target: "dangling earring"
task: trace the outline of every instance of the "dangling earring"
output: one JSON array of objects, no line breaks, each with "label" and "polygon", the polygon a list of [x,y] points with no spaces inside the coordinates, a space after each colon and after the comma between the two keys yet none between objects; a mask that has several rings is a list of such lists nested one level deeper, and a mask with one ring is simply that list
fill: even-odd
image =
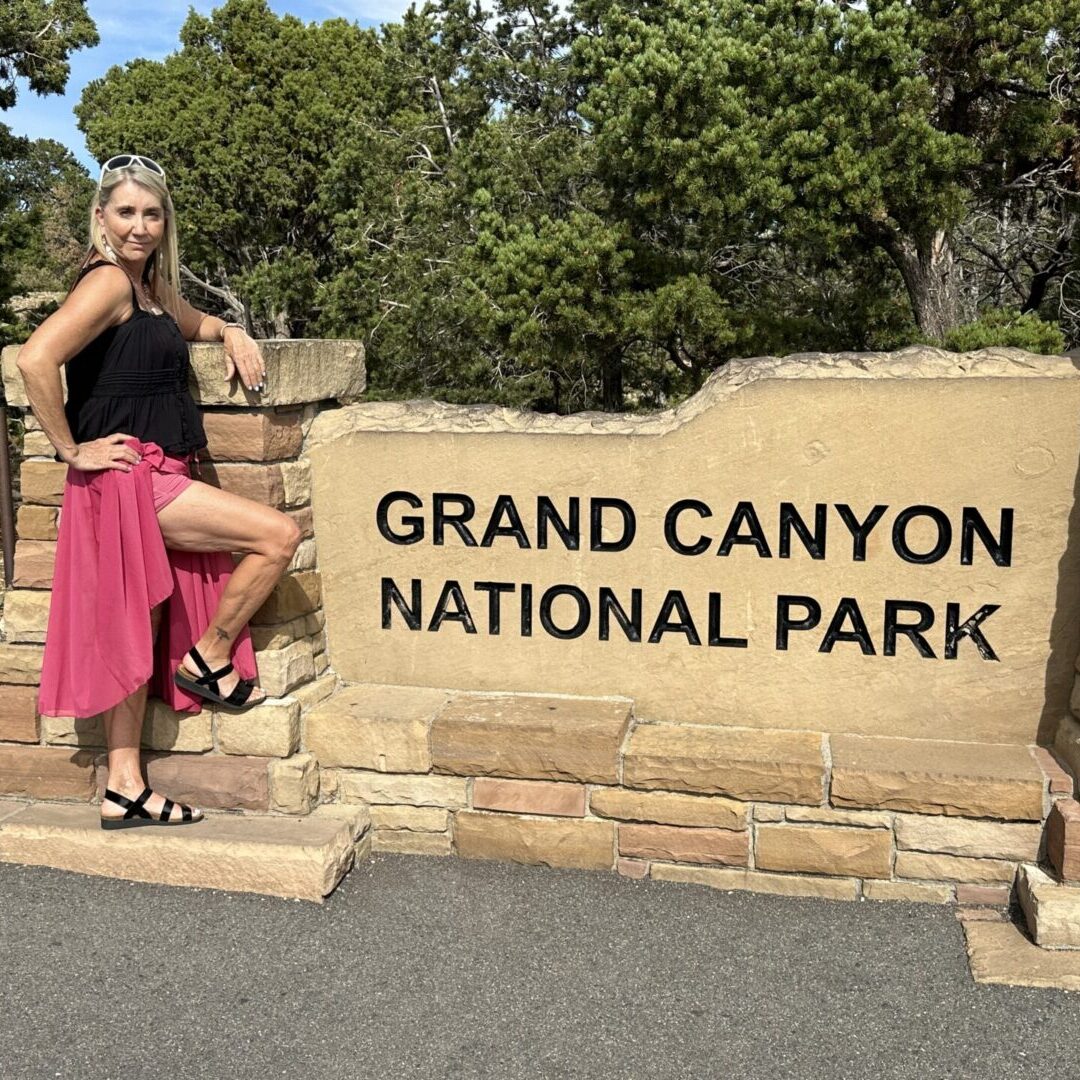
[{"label": "dangling earring", "polygon": [[106,258],[110,259],[111,261],[115,261],[115,254],[107,239],[104,239],[104,246]]}]

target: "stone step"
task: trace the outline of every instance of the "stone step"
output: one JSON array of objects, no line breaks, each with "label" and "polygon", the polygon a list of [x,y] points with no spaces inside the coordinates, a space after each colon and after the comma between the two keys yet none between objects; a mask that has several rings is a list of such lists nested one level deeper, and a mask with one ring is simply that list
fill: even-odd
[{"label": "stone step", "polygon": [[1032,938],[1037,945],[1050,949],[1080,949],[1080,887],[1056,881],[1036,865],[1023,863],[1017,875],[1017,896]]},{"label": "stone step", "polygon": [[101,830],[98,809],[96,805],[0,800],[0,862],[45,866],[87,874],[152,883],[248,892],[321,903],[358,859],[366,858],[370,849],[370,815],[363,805],[320,807],[306,816],[210,813],[200,823],[175,827],[151,826],[122,830]]}]

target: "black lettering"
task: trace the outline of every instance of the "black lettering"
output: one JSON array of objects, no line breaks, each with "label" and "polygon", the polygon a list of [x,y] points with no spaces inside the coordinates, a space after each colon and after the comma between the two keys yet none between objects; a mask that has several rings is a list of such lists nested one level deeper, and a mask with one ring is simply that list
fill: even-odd
[{"label": "black lettering", "polygon": [[848,504],[837,504],[836,509],[842,520],[853,536],[853,561],[866,561],[866,542],[870,533],[888,509],[887,505],[879,504],[874,506],[870,513],[864,521],[860,523]]},{"label": "black lettering", "polygon": [[[548,634],[559,639],[573,639],[581,636],[588,627],[591,616],[591,605],[585,593],[577,586],[567,584],[553,586],[544,591],[540,601],[539,612],[541,625]],[[571,597],[578,606],[577,618],[572,626],[565,630],[558,627],[553,621],[551,611],[554,600],[563,595]]]},{"label": "black lettering", "polygon": [[[457,532],[466,547],[477,547],[476,541],[466,524],[475,514],[475,503],[468,495],[451,493],[434,493],[433,498],[433,544],[439,546],[444,545],[444,531],[447,524]],[[447,504],[455,502],[461,504],[462,509],[453,514],[446,509]]]},{"label": "black lettering", "polygon": [[516,587],[513,583],[489,581],[479,581],[472,583],[475,590],[488,593],[488,605],[489,611],[488,628],[490,635],[499,635],[501,628],[501,594],[514,592]]},{"label": "black lettering", "polygon": [[385,630],[391,628],[391,601],[395,605],[405,621],[409,630],[419,630],[421,617],[421,579],[411,579],[411,604],[406,604],[405,598],[392,578],[384,577],[381,580],[381,627]]},{"label": "black lettering", "polygon": [[708,505],[697,499],[681,499],[674,503],[665,514],[664,525],[665,540],[672,550],[682,555],[699,555],[706,551],[711,543],[711,538],[703,536],[690,545],[683,544],[678,538],[676,529],[678,516],[685,510],[693,510],[703,518],[712,517],[712,512]]},{"label": "black lettering", "polygon": [[[933,626],[935,619],[934,609],[928,604],[916,601],[887,600],[885,604],[883,656],[896,656],[896,644],[898,633],[908,637],[921,657],[928,658],[935,658],[935,652],[922,634]],[[906,611],[916,613],[918,617],[915,623],[900,623],[899,618],[900,614]]]},{"label": "black lettering", "polygon": [[[684,633],[690,645],[700,645],[701,642],[683,594],[678,590],[668,590],[648,639],[649,643],[658,643],[664,633]],[[677,612],[679,619],[672,621],[671,616],[673,611]]]},{"label": "black lettering", "polygon": [[815,504],[815,522],[812,535],[793,503],[781,502],[779,521],[779,558],[790,558],[791,531],[794,530],[813,559],[825,559],[826,552],[827,505],[822,503]]},{"label": "black lettering", "polygon": [[981,623],[1001,606],[996,604],[984,604],[971,616],[962,623],[959,622],[959,603],[948,603],[946,611],[946,628],[944,654],[944,659],[956,659],[958,642],[965,637],[970,637],[984,660],[995,660],[999,659],[979,628]]},{"label": "black lettering", "polygon": [[[428,627],[429,632],[439,630],[443,622],[459,622],[469,635],[477,632],[470,612],[459,584],[456,580],[447,580],[444,585]],[[451,600],[454,606],[450,607]]]},{"label": "black lettering", "polygon": [[[636,520],[633,509],[624,500],[616,498],[591,498],[590,503],[590,551],[608,551],[612,552],[624,550],[630,546],[636,533]],[[617,540],[605,541],[602,535],[602,523],[603,511],[608,508],[617,510],[623,518],[623,536]]]},{"label": "black lettering", "polygon": [[[495,536],[508,536],[516,539],[520,548],[530,548],[530,543],[512,496],[508,495],[499,495],[496,501],[480,544],[481,547],[491,547]],[[510,524],[504,525],[498,523],[505,514]]]},{"label": "black lettering", "polygon": [[[776,638],[776,650],[787,651],[789,632],[793,630],[809,630],[817,626],[821,616],[820,604],[812,597],[780,594],[777,599]],[[804,619],[795,619],[791,617],[791,608],[797,605],[806,608],[808,613]]]},{"label": "black lettering", "polygon": [[[837,641],[848,641],[858,643],[864,655],[875,655],[875,650],[867,627],[856,600],[850,597],[844,597],[840,601],[819,648],[819,652],[830,653]],[[851,619],[852,630],[842,630],[845,619]]]},{"label": "black lettering", "polygon": [[404,502],[414,509],[422,508],[422,500],[416,495],[407,491],[390,491],[379,500],[376,513],[377,526],[380,533],[386,540],[399,545],[409,545],[421,541],[424,536],[424,520],[422,516],[403,516],[401,520],[403,525],[408,527],[409,531],[403,534],[395,533],[390,527],[388,520],[388,513],[392,504],[399,501]]},{"label": "black lettering", "polygon": [[708,646],[744,648],[748,647],[748,642],[745,638],[721,636],[721,594],[716,592],[709,592],[708,597],[709,625],[708,635]]},{"label": "black lettering", "polygon": [[532,637],[532,614],[533,586],[528,583],[522,583],[521,589],[520,632],[522,637]]},{"label": "black lettering", "polygon": [[627,639],[632,642],[640,642],[642,627],[642,590],[638,588],[631,589],[631,613],[629,617],[610,587],[600,587],[598,600],[599,640],[606,641],[610,639],[610,616],[614,615]]},{"label": "black lettering", "polygon": [[577,496],[570,497],[568,505],[569,524],[565,523],[559,515],[551,499],[541,494],[537,501],[537,549],[547,549],[548,527],[549,523],[553,526],[564,546],[569,550],[578,550],[580,546],[580,504]]},{"label": "black lettering", "polygon": [[[765,535],[752,503],[748,501],[740,501],[736,507],[717,552],[717,556],[728,556],[734,544],[745,544],[755,546],[760,557],[769,558],[771,554]],[[740,535],[739,530],[744,523],[749,527],[749,535]]]},{"label": "black lettering", "polygon": [[[893,526],[892,535],[894,550],[905,561],[918,564],[927,564],[939,561],[945,556],[951,544],[952,534],[952,527],[947,515],[940,509],[927,505],[915,505],[904,509],[897,516]],[[907,543],[906,534],[909,523],[916,517],[927,517],[937,526],[938,534],[937,542],[928,552],[920,554],[913,551]]]},{"label": "black lettering", "polygon": [[999,536],[995,538],[979,511],[973,507],[962,507],[961,547],[961,565],[971,565],[973,560],[973,536],[977,533],[996,566],[1011,567],[1011,561],[1014,513],[1013,508],[1001,508]]}]

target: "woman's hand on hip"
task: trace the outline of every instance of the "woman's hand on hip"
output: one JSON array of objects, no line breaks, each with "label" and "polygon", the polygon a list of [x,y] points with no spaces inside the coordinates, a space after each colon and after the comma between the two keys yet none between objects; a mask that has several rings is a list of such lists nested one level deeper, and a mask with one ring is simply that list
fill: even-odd
[{"label": "woman's hand on hip", "polygon": [[224,331],[224,344],[226,355],[226,382],[231,381],[234,376],[239,375],[243,385],[249,390],[260,391],[265,387],[266,369],[265,362],[258,344],[240,327],[227,326]]},{"label": "woman's hand on hip", "polygon": [[106,469],[118,469],[129,473],[133,465],[141,461],[141,455],[133,448],[125,444],[127,440],[135,437],[127,434],[117,433],[94,440],[77,444],[75,452],[68,465],[80,471],[90,471]]}]

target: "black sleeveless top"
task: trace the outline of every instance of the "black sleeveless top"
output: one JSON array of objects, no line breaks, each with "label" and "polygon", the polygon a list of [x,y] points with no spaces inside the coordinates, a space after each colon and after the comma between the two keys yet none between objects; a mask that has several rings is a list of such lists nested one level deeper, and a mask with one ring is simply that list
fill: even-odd
[{"label": "black sleeveless top", "polygon": [[[166,454],[182,456],[208,445],[201,416],[188,387],[190,364],[187,342],[174,318],[166,312],[158,315],[141,308],[132,283],[133,316],[124,322],[106,329],[66,364],[68,396],[64,411],[76,444],[121,432],[159,444]],[[98,266],[114,264],[99,260],[83,268],[75,282]]]}]

